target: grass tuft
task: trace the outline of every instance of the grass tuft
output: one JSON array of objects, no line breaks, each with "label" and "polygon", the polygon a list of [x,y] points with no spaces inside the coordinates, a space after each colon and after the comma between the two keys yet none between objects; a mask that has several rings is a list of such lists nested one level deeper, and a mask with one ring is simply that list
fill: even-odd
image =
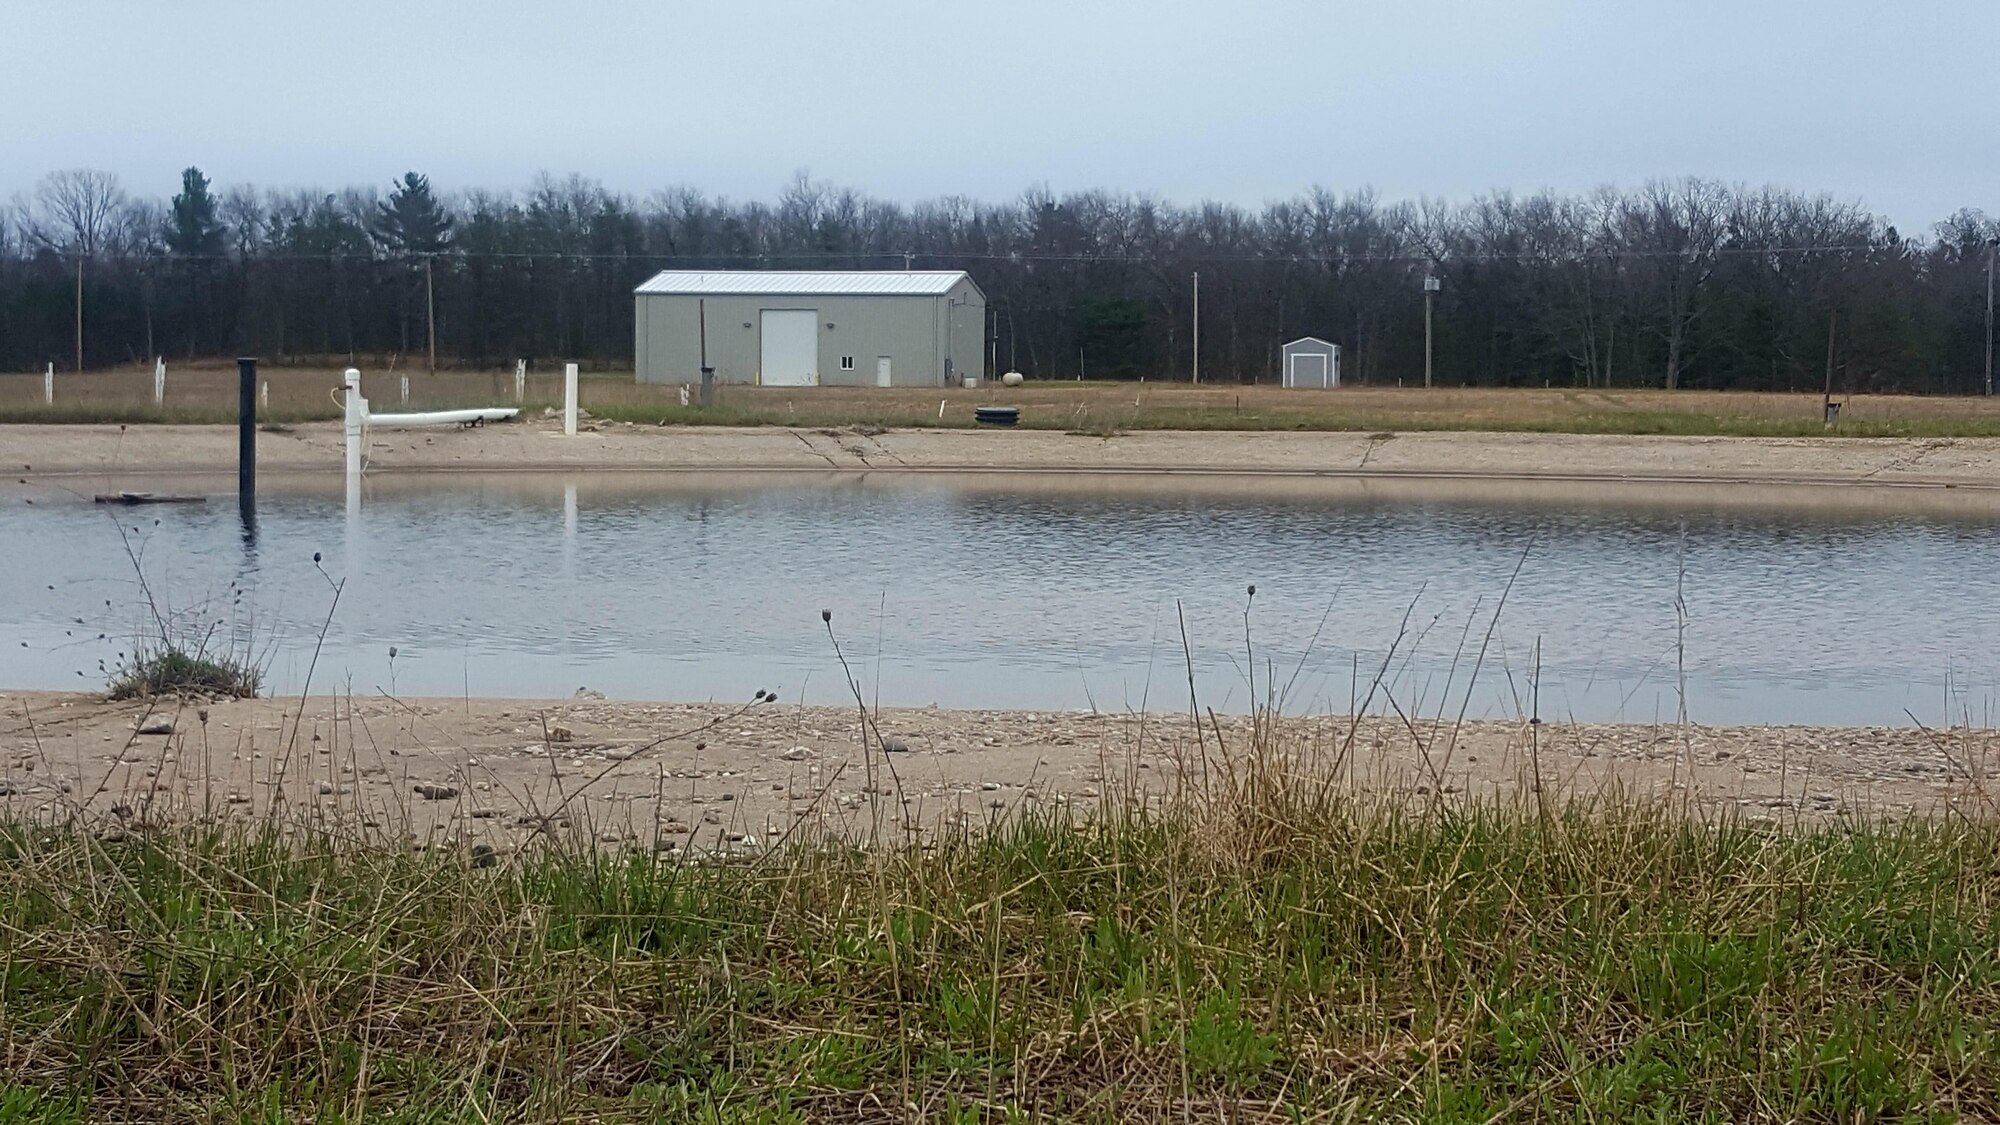
[{"label": "grass tuft", "polygon": [[257,695],[261,677],[258,669],[248,662],[229,657],[187,651],[169,642],[138,652],[114,674],[106,691],[111,699],[119,700],[165,696],[252,698]]}]

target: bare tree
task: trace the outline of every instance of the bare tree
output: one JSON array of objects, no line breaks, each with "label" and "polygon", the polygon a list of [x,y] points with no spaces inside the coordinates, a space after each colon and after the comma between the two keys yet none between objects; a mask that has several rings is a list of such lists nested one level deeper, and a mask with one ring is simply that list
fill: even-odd
[{"label": "bare tree", "polygon": [[125,194],[114,174],[92,170],[70,170],[50,173],[38,184],[30,217],[29,235],[38,244],[74,259],[74,369],[81,371],[84,363],[84,271],[86,261],[103,251],[125,222]]},{"label": "bare tree", "polygon": [[118,234],[125,219],[126,195],[113,173],[85,169],[54,172],[44,177],[37,186],[31,216],[30,234],[35,242],[69,256],[88,258],[103,252]]}]

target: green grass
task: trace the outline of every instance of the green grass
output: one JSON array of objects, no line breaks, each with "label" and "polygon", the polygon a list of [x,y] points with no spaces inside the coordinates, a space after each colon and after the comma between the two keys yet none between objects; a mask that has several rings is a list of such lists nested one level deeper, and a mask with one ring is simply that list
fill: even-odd
[{"label": "green grass", "polygon": [[334,839],[278,825],[231,829],[195,825],[103,842],[79,828],[0,827],[1,1114],[13,1119],[467,1122],[493,1120],[860,1121],[1494,1121],[1982,1120],[2000,1116],[2000,830],[1982,821],[1906,819],[1778,828],[1698,821],[1660,805],[1397,807],[1310,784],[1240,785],[1228,799],[1186,800],[1158,812],[1036,818],[934,847],[865,850],[822,841],[746,865],[556,848],[479,870],[454,853]]},{"label": "green grass", "polygon": [[119,700],[168,695],[177,695],[252,698],[257,694],[261,678],[258,669],[249,661],[203,651],[190,652],[172,642],[145,646],[111,677],[107,690],[109,698]]}]

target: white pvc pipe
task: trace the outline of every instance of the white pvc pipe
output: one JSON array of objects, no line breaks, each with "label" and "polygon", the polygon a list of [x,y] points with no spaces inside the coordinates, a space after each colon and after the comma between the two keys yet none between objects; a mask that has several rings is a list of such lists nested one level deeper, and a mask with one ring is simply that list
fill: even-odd
[{"label": "white pvc pipe", "polygon": [[466,409],[426,412],[384,414],[368,413],[364,421],[368,427],[398,429],[510,420],[520,413],[517,408],[472,408]]},{"label": "white pvc pipe", "polygon": [[45,373],[44,391],[45,405],[53,405],[54,373],[53,362],[47,365]]},{"label": "white pvc pipe", "polygon": [[568,436],[575,436],[577,432],[578,402],[578,364],[568,362],[565,366],[565,376],[564,434]]},{"label": "white pvc pipe", "polygon": [[350,368],[343,373],[346,472],[350,479],[359,477],[362,467],[363,432],[368,420],[366,400],[361,396],[361,377],[358,369]]},{"label": "white pvc pipe", "polygon": [[266,410],[269,408],[269,381],[265,379],[262,383],[260,390],[260,408]]},{"label": "white pvc pipe", "polygon": [[408,405],[409,399],[409,376],[405,374],[400,377],[400,392],[402,405]]},{"label": "white pvc pipe", "polygon": [[162,357],[156,357],[156,364],[154,372],[154,401],[156,406],[163,405],[166,376],[166,366]]},{"label": "white pvc pipe", "polygon": [[524,400],[526,369],[525,359],[517,359],[514,376],[514,396],[518,405]]}]

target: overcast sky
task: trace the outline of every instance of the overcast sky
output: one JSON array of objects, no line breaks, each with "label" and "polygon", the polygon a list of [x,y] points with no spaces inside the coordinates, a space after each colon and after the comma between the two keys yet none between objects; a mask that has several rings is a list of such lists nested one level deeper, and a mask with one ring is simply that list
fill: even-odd
[{"label": "overcast sky", "polygon": [[1812,190],[1862,202],[1915,234],[1962,206],[2000,212],[2000,0],[1218,0],[1109,3],[1096,0],[723,0],[426,2],[422,0],[0,0],[0,198],[28,189],[47,170],[87,166],[116,172],[133,192],[166,197],[191,162],[222,184],[298,187],[388,183],[409,168],[426,172],[440,189],[522,187],[539,171],[582,173],[634,194],[682,184],[733,197],[773,198],[795,170],[901,201],[954,193],[999,200],[1040,182],[1057,191],[1100,187],[1255,205],[1320,184],[1344,191],[1371,185],[1388,198],[1588,187],[1686,174]]}]

